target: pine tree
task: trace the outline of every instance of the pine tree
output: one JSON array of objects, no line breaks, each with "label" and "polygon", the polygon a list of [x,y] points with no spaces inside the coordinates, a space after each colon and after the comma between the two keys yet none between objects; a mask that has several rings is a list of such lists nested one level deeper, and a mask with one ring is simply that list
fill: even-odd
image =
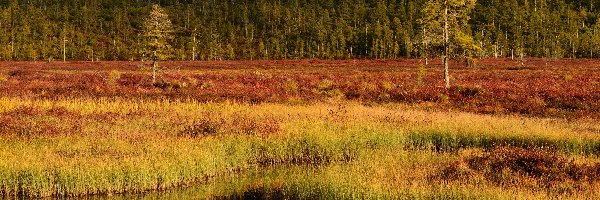
[{"label": "pine tree", "polygon": [[446,89],[450,87],[449,66],[449,60],[451,55],[466,55],[465,53],[461,54],[457,53],[460,51],[467,52],[479,49],[475,44],[468,30],[468,23],[471,11],[475,6],[477,0],[429,0],[423,8],[423,16],[419,21],[425,33],[430,34],[432,45],[442,46],[443,51],[444,77]]},{"label": "pine tree", "polygon": [[173,38],[172,33],[172,26],[171,22],[168,18],[168,16],[160,6],[155,4],[153,5],[149,16],[145,19],[144,23],[143,36],[147,39],[146,48],[146,52],[150,55],[146,55],[152,60],[152,78],[154,83],[156,80],[156,74],[158,70],[158,61],[165,60],[170,57],[171,47],[168,42]]}]

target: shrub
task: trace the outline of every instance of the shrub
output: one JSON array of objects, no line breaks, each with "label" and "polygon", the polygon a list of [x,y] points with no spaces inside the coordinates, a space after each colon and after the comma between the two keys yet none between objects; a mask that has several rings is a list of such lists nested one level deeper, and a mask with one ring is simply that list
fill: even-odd
[{"label": "shrub", "polygon": [[[73,112],[61,107],[54,107],[48,110],[43,110],[29,106],[22,106],[0,114],[0,136],[27,138],[50,137],[63,136],[77,133],[81,131],[81,125],[77,120],[82,116],[78,113]],[[67,123],[58,123],[57,118],[63,119],[65,118],[75,120]]]},{"label": "shrub", "polygon": [[138,74],[128,73],[126,73],[121,75],[118,82],[120,86],[134,87],[138,87],[144,85],[145,85],[151,82],[150,78],[144,75]]},{"label": "shrub", "polygon": [[204,82],[200,85],[200,89],[209,89],[213,87],[214,85],[215,84],[211,81],[206,81],[208,82]]},{"label": "shrub", "polygon": [[466,86],[458,85],[450,88],[450,91],[460,94],[461,96],[472,97],[474,97],[482,94],[486,91],[480,86]]},{"label": "shrub", "polygon": [[344,96],[344,94],[340,89],[335,87],[335,83],[333,81],[328,79],[324,79],[314,86],[313,93],[327,98],[340,97]]},{"label": "shrub", "polygon": [[384,81],[381,86],[382,86],[383,89],[387,92],[394,90],[397,86],[393,83],[389,81]]},{"label": "shrub", "polygon": [[29,138],[53,137],[64,136],[75,134],[81,131],[81,127],[78,123],[72,124],[60,124],[50,120],[45,120],[33,119],[21,117],[10,117],[4,116],[0,118],[0,136],[6,137]]},{"label": "shrub", "polygon": [[563,80],[567,82],[572,81],[574,79],[573,75],[569,74],[565,74],[563,77]]},{"label": "shrub", "polygon": [[35,74],[35,72],[31,70],[24,70],[21,69],[17,70],[12,70],[7,73],[8,76],[13,77],[25,77],[30,76],[34,74]]},{"label": "shrub", "polygon": [[[445,180],[462,178],[467,179],[470,177],[480,175],[486,179],[498,185],[513,186],[518,186],[523,182],[520,180],[534,180],[536,185],[532,187],[540,186],[546,189],[555,189],[560,188],[561,191],[568,191],[579,187],[583,184],[600,181],[600,162],[592,165],[584,164],[579,164],[547,149],[534,147],[529,148],[525,148],[506,146],[498,146],[480,155],[473,155],[464,159],[452,163],[441,170],[438,177]],[[570,186],[566,186],[562,183],[574,183]]]},{"label": "shrub", "polygon": [[209,113],[204,113],[200,119],[195,120],[192,124],[185,127],[178,135],[184,137],[199,138],[209,136],[215,136],[231,134],[244,135],[269,135],[281,133],[281,123],[276,119],[272,117],[253,117],[242,114],[234,114],[230,116],[225,116],[221,114]]},{"label": "shrub", "polygon": [[438,94],[437,99],[438,102],[445,102],[449,101],[449,96],[445,94]]},{"label": "shrub", "polygon": [[187,127],[181,132],[180,133],[181,136],[185,136],[193,138],[209,136],[213,136],[217,134],[218,129],[221,124],[217,122],[206,119],[201,119]]},{"label": "shrub", "polygon": [[3,82],[8,80],[9,76],[3,73],[0,73],[0,82]]},{"label": "shrub", "polygon": [[113,85],[111,84],[116,84],[120,80],[121,74],[119,71],[115,70],[111,70],[107,75],[106,80],[107,83]]},{"label": "shrub", "polygon": [[294,95],[298,94],[299,88],[298,83],[296,81],[292,80],[287,80],[283,87],[283,88],[287,95]]},{"label": "shrub", "polygon": [[173,89],[177,90],[178,89],[186,88],[188,87],[188,83],[176,80],[169,81],[165,80],[160,80],[162,81],[158,81],[152,84],[154,87],[159,88],[163,90],[168,90]]},{"label": "shrub", "polygon": [[195,78],[187,76],[183,77],[183,83],[186,83],[186,85],[193,87],[197,85],[197,80]]},{"label": "shrub", "polygon": [[317,83],[315,87],[320,91],[325,91],[334,89],[334,82],[328,79],[325,79]]},{"label": "shrub", "polygon": [[164,81],[159,81],[152,84],[152,85],[157,88],[159,88],[165,90],[171,88],[171,83]]},{"label": "shrub", "polygon": [[476,67],[477,65],[477,60],[474,58],[469,56],[469,57],[466,58],[467,67]]},{"label": "shrub", "polygon": [[378,90],[378,86],[377,85],[370,82],[364,81],[362,83],[361,81],[360,87],[362,91],[363,89],[363,91],[368,93],[372,92],[376,92]]}]

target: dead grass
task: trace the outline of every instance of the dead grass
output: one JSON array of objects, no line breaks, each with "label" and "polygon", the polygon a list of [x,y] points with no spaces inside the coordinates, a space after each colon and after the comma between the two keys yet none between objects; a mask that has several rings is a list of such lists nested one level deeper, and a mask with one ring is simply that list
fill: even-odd
[{"label": "dead grass", "polygon": [[242,113],[235,113],[230,116],[226,116],[220,113],[214,112],[204,112],[198,119],[194,119],[192,123],[179,132],[178,136],[182,137],[199,138],[210,136],[229,135],[242,135],[263,136],[276,135],[282,133],[282,126],[280,120],[277,119],[271,116],[267,117],[253,116]]},{"label": "dead grass", "polygon": [[468,180],[479,176],[483,177],[488,181],[496,185],[504,187],[512,187],[534,189],[541,189],[555,193],[572,193],[591,188],[600,181],[600,163],[578,163],[573,159],[569,159],[562,155],[548,149],[532,147],[533,148],[524,148],[501,145],[480,154],[470,155],[445,167],[434,177],[443,180]]}]

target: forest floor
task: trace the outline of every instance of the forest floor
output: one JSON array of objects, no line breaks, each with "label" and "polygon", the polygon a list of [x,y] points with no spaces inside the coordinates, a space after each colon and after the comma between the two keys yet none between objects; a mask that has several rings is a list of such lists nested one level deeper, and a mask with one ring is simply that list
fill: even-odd
[{"label": "forest floor", "polygon": [[452,88],[443,88],[441,65],[437,59],[426,66],[419,60],[354,60],[338,61],[316,60],[163,62],[157,81],[153,83],[146,62],[0,62],[0,197],[52,197],[100,195],[126,199],[137,193],[142,197],[231,199],[250,198],[315,198],[338,199],[390,198],[445,199],[483,198],[501,199],[600,198],[600,61],[596,60],[492,59],[479,61],[475,67],[466,67],[464,63],[453,62],[451,66]]}]

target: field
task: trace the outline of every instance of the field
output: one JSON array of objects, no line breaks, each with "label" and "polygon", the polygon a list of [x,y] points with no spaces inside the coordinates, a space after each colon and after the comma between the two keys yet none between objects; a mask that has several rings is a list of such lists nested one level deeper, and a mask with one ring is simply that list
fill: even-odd
[{"label": "field", "polygon": [[476,67],[466,67],[461,62],[451,63],[452,88],[444,89],[439,61],[433,61],[427,67],[418,60],[359,60],[337,61],[309,60],[196,62],[165,62],[158,80],[153,83],[143,62],[0,62],[0,196],[11,198],[36,197],[136,198],[211,199],[278,198],[375,199],[546,199],[550,198],[573,199],[600,198],[600,62],[596,60],[558,60],[530,59],[524,62],[513,60],[481,60]]},{"label": "field", "polygon": [[157,83],[152,84],[148,71],[144,72],[143,62],[88,62],[56,63],[10,62],[0,63],[0,94],[4,96],[42,99],[73,98],[84,98],[91,99],[106,98],[183,101],[190,100],[201,102],[219,102],[230,101],[253,104],[264,103],[310,103],[328,101],[332,99],[356,101],[364,103],[403,103],[425,108],[453,110],[486,114],[502,114],[513,113],[531,116],[569,118],[600,117],[600,62],[593,60],[555,60],[533,59],[523,63],[511,60],[482,60],[476,68],[466,68],[464,63],[453,63],[451,71],[453,87],[447,91],[443,86],[441,68],[438,60],[426,67],[418,60],[379,61],[375,60],[323,61],[315,60],[287,61],[235,61],[213,62],[176,62],[162,63],[165,69]]}]

